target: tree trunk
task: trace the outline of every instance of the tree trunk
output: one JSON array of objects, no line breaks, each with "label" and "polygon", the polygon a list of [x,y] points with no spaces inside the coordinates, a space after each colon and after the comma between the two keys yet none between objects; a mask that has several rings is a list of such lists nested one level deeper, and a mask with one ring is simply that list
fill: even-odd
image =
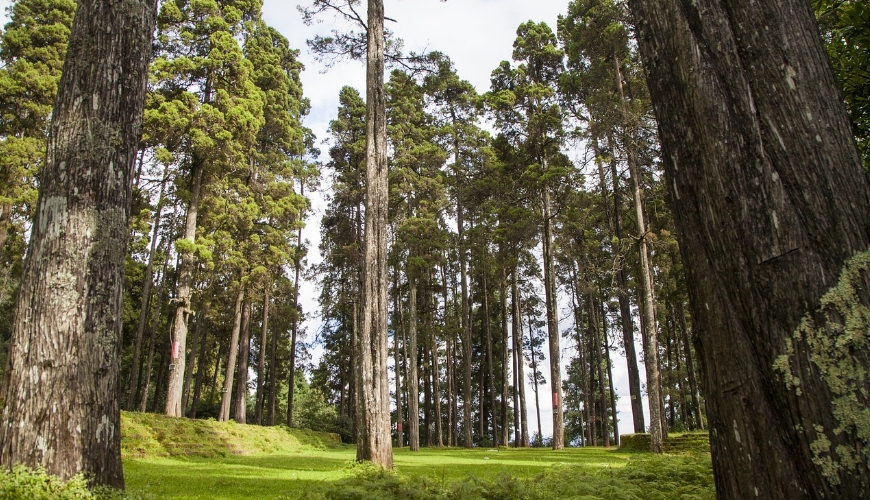
[{"label": "tree trunk", "polygon": [[[627,274],[623,260],[618,266],[616,273],[618,292],[618,298],[623,337],[623,344],[625,352],[634,433],[644,433],[646,429],[643,409],[641,388],[635,343],[634,326],[628,294]],[[618,240],[623,240],[622,227],[620,213],[621,199],[616,161],[615,156],[611,162],[611,170],[613,186],[613,222],[614,234]],[[606,193],[602,176],[602,191],[606,198]]]},{"label": "tree trunk", "polygon": [[[437,309],[437,300],[434,292],[434,288],[430,286],[431,307],[430,306],[429,320],[431,344],[432,372],[434,407],[435,440],[434,444],[439,447],[444,447],[443,436],[443,429],[441,399],[440,362],[439,357],[438,340],[435,325],[435,312]],[[430,285],[434,282],[434,277],[430,269]]]},{"label": "tree trunk", "polygon": [[[531,365],[533,377],[534,379],[533,388],[535,395],[536,416],[538,436],[538,443],[542,443],[543,441],[541,419],[538,376],[537,361],[535,357],[535,350],[533,346],[531,350]],[[532,316],[529,316],[529,322],[530,342],[534,335]]]},{"label": "tree trunk", "polygon": [[662,143],[662,153],[691,300],[693,327],[699,334],[698,342],[709,421],[715,479],[719,498],[867,498],[870,482],[869,433],[857,416],[866,414],[870,361],[865,310],[868,305],[867,249],[870,245],[870,189],[808,1],[779,0],[726,2],[701,0],[690,5],[672,0],[631,2]]},{"label": "tree trunk", "polygon": [[[611,351],[609,341],[609,336],[607,330],[606,314],[603,301],[599,303],[601,309],[601,313],[603,321],[603,334],[605,361],[607,368],[607,377],[609,386],[610,398],[610,407],[612,410],[612,422],[614,442],[613,443],[614,446],[619,446],[620,438],[618,424],[618,413],[616,403],[616,394],[614,390],[613,379],[612,364],[610,355]],[[601,297],[605,296],[602,292]]]},{"label": "tree trunk", "polygon": [[360,374],[357,405],[362,438],[357,445],[357,459],[371,461],[375,464],[387,468],[393,468],[392,445],[390,431],[389,388],[387,368],[388,314],[387,231],[388,209],[388,190],[384,74],[384,11],[383,0],[368,0],[367,86],[367,146],[366,167],[367,175],[364,279],[362,327],[360,333]]},{"label": "tree trunk", "polygon": [[465,253],[463,210],[461,191],[457,194],[457,225],[459,244],[459,253],[462,301],[462,340],[463,384],[463,426],[464,448],[473,448],[472,425],[472,403],[473,399],[471,386],[472,368],[472,350],[471,346],[472,332],[471,316],[472,310],[470,299],[470,290]]},{"label": "tree trunk", "polygon": [[417,284],[414,278],[409,277],[409,318],[408,343],[408,395],[409,449],[414,452],[419,450],[419,387],[418,362],[417,329],[418,320],[417,309]]},{"label": "tree trunk", "polygon": [[268,389],[267,418],[267,426],[275,426],[275,421],[277,390],[278,386],[277,382],[278,369],[277,364],[278,332],[273,330],[270,341]]},{"label": "tree trunk", "polygon": [[267,284],[265,288],[264,296],[263,317],[257,371],[257,382],[255,416],[255,421],[257,425],[262,425],[263,410],[265,397],[264,390],[265,386],[264,382],[265,368],[265,355],[268,332],[269,292],[269,285]]},{"label": "tree trunk", "polygon": [[202,331],[202,324],[204,321],[205,316],[204,311],[200,311],[196,318],[196,323],[191,342],[192,347],[190,351],[189,359],[186,364],[182,394],[182,414],[186,414],[190,396],[189,392],[191,381],[193,374],[193,368],[197,352],[195,348],[197,340],[200,338]]},{"label": "tree trunk", "polygon": [[[394,322],[399,316],[399,325],[393,324],[394,340],[394,355],[396,419],[397,442],[396,447],[401,448],[404,444],[403,431],[403,414],[401,374],[402,368],[400,362],[400,346],[404,341],[403,337],[404,323],[402,319],[400,305],[398,279],[399,273],[398,269],[394,269]],[[402,337],[402,342],[399,341]]]},{"label": "tree trunk", "polygon": [[[202,391],[202,386],[204,382],[206,373],[208,369],[208,365],[206,357],[208,345],[208,331],[206,330],[202,335],[200,339],[200,346],[197,364],[197,374],[196,374],[190,412],[188,413],[189,417],[195,419],[196,417],[198,406]],[[208,321],[206,311],[202,311],[203,316],[202,321],[204,322]]]},{"label": "tree trunk", "polygon": [[[183,416],[182,400],[183,384],[185,369],[185,361],[188,317],[193,313],[190,300],[192,289],[194,258],[192,250],[185,250],[181,251],[177,282],[178,281],[177,295],[174,300],[177,304],[171,346],[172,369],[170,371],[165,413],[169,416]],[[195,241],[200,194],[203,174],[203,164],[194,156],[192,163],[190,200],[186,216],[184,239],[188,245],[193,245]]]},{"label": "tree trunk", "polygon": [[524,346],[524,337],[522,325],[521,302],[521,296],[518,288],[517,269],[513,269],[512,282],[513,324],[513,332],[517,361],[517,384],[519,392],[519,407],[521,426],[521,445],[524,447],[530,447],[530,441],[528,429],[528,423],[527,406],[525,384],[525,373],[524,368],[525,362],[523,344]]},{"label": "tree trunk", "polygon": [[[502,336],[502,368],[501,373],[502,377],[500,416],[502,431],[501,445],[507,446],[509,442],[508,407],[509,382],[510,372],[509,368],[510,350],[508,342],[508,323],[507,318],[508,314],[507,305],[507,286],[505,272],[502,267],[502,278],[500,282],[501,326]],[[513,404],[515,413],[519,412],[517,405]]]},{"label": "tree trunk", "polygon": [[552,249],[553,245],[552,222],[549,188],[545,186],[543,192],[543,223],[544,227],[543,242],[545,285],[545,296],[547,316],[550,363],[550,379],[552,393],[553,415],[553,430],[552,449],[557,450],[564,448],[564,426],[561,387],[560,354],[560,336],[558,327],[557,306],[557,297],[555,281],[554,259]]},{"label": "tree trunk", "polygon": [[155,16],[154,0],[131,0],[127,2],[80,2],[74,19],[52,119],[45,166],[40,176],[39,198],[15,309],[7,368],[9,372],[0,435],[0,463],[7,468],[17,463],[44,467],[49,473],[68,478],[82,472],[91,475],[91,482],[124,488],[120,456],[119,372],[121,351],[122,299],[132,183],[139,140]]},{"label": "tree trunk", "polygon": [[250,351],[250,326],[251,304],[250,300],[246,300],[242,305],[241,331],[238,348],[238,362],[235,394],[234,415],[235,422],[241,424],[246,424],[248,388],[248,374]]},{"label": "tree trunk", "polygon": [[681,335],[681,342],[684,348],[686,363],[686,367],[691,394],[694,419],[700,429],[706,429],[703,419],[700,402],[700,396],[691,346],[685,320],[685,313],[682,301],[680,301],[678,307],[677,313],[679,317],[679,324]]},{"label": "tree trunk", "polygon": [[[143,285],[139,319],[134,342],[134,347],[127,387],[126,409],[131,412],[135,407],[135,395],[139,382],[139,370],[142,342],[149,314],[152,280],[153,282],[153,263],[159,234],[160,222],[164,201],[164,194],[168,170],[168,165],[164,169],[154,221],[148,260],[143,279]],[[4,248],[0,241],[0,249]]]},{"label": "tree trunk", "polygon": [[[499,445],[498,427],[496,419],[496,408],[495,381],[493,361],[493,342],[491,330],[491,318],[489,304],[489,292],[490,292],[488,280],[489,270],[488,264],[483,270],[483,294],[484,316],[484,330],[486,337],[486,353],[487,361],[486,365],[487,373],[487,383],[484,393],[488,391],[489,397],[489,406],[490,420],[492,427],[492,445],[497,448]],[[481,439],[486,435],[486,414],[483,410],[482,400],[481,402]],[[488,255],[483,258],[488,260]]]},{"label": "tree trunk", "polygon": [[240,278],[239,289],[237,293],[235,308],[233,328],[229,345],[227,362],[225,366],[225,372],[221,403],[218,420],[224,422],[229,420],[235,369],[238,352],[239,339],[242,320],[242,304],[244,300],[245,290]]},{"label": "tree trunk", "polygon": [[[289,369],[287,415],[286,419],[288,427],[293,427],[293,419],[295,388],[297,347],[298,331],[298,324],[301,318],[301,313],[299,303],[301,263],[302,235],[302,228],[300,227],[297,233],[297,254],[294,264],[295,269],[294,288],[294,313],[291,333],[290,364]],[[304,184],[300,182],[300,196],[304,196]],[[356,318],[356,311],[355,316],[354,321]]]}]

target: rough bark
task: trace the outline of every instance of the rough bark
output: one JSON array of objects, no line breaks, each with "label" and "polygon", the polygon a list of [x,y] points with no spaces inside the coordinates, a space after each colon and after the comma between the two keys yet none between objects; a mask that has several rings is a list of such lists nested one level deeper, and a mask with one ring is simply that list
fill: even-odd
[{"label": "rough bark", "polygon": [[719,498],[866,498],[870,493],[869,432],[855,420],[868,406],[870,356],[866,341],[868,295],[867,250],[870,245],[870,189],[809,3],[798,0],[733,1],[631,0],[630,4],[638,24],[638,37],[662,142],[662,156],[684,262],[706,398],[716,485]]},{"label": "rough bark", "polygon": [[472,369],[472,348],[471,344],[472,330],[470,295],[470,287],[468,283],[468,276],[463,235],[464,231],[463,210],[460,193],[457,197],[457,221],[459,244],[459,252],[462,298],[462,352],[463,374],[463,434],[464,440],[463,444],[465,448],[472,448],[473,444],[472,429],[472,404],[473,398],[471,386]]},{"label": "rough bark", "polygon": [[357,459],[370,461],[385,468],[393,468],[392,445],[390,431],[389,390],[387,363],[388,317],[387,231],[388,191],[384,73],[384,11],[383,0],[368,0],[366,103],[367,152],[366,159],[366,211],[363,306],[362,325],[360,332],[360,377],[357,393],[358,420],[360,424],[360,440],[357,447]]},{"label": "rough bark", "polygon": [[[185,365],[185,358],[188,327],[188,319],[194,313],[191,309],[191,296],[193,285],[194,256],[192,250],[186,249],[181,252],[178,274],[177,295],[174,300],[176,304],[175,319],[173,323],[172,341],[170,347],[171,362],[165,412],[167,416],[183,417],[182,399]],[[186,216],[184,238],[191,246],[195,241],[200,195],[203,173],[203,166],[195,156],[192,162],[190,200]]]},{"label": "rough bark", "polygon": [[234,408],[234,419],[237,423],[246,424],[248,387],[248,372],[250,352],[250,326],[251,302],[248,300],[243,303],[242,309],[241,326],[241,330],[239,338],[237,376],[236,382]]},{"label": "rough bark", "polygon": [[45,467],[48,472],[66,478],[82,472],[92,475],[92,483],[124,487],[120,456],[119,380],[122,318],[122,293],[135,159],[138,148],[155,12],[154,0],[80,2],[71,29],[67,53],[51,123],[46,162],[40,177],[39,198],[16,308],[9,353],[9,376],[0,435],[0,463],[7,468],[16,463]]},{"label": "rough bark", "polygon": [[552,222],[549,188],[545,187],[543,193],[543,242],[545,295],[550,361],[550,377],[552,394],[553,416],[553,429],[552,448],[556,450],[564,448],[564,427],[561,382],[560,359],[560,334],[558,328],[557,306],[556,304],[557,296],[556,292],[553,247]]},{"label": "rough bark", "polygon": [[240,284],[236,299],[233,328],[229,345],[227,362],[225,368],[224,384],[222,390],[222,397],[218,420],[224,422],[229,420],[231,402],[234,378],[234,373],[238,352],[238,348],[242,319],[242,304],[244,300],[245,292],[244,286]]},{"label": "rough bark", "polygon": [[200,311],[197,315],[194,329],[191,341],[191,346],[189,357],[186,364],[182,394],[182,414],[186,414],[189,402],[189,390],[193,375],[193,368],[197,352],[195,348],[197,341],[202,336],[202,326],[205,320],[204,311]]}]

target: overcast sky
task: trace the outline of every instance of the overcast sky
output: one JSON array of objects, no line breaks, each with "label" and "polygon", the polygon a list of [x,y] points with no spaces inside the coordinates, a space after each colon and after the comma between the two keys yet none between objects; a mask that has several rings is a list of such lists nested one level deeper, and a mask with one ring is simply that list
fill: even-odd
[{"label": "overcast sky", "polygon": [[[397,22],[387,22],[387,28],[404,41],[406,51],[438,50],[452,58],[460,78],[470,81],[480,93],[488,90],[490,73],[503,60],[510,60],[517,27],[528,20],[547,23],[555,32],[557,16],[566,11],[568,0],[430,0],[385,0],[385,15]],[[315,132],[319,141],[325,138],[328,123],[336,115],[339,89],[345,85],[356,87],[364,97],[365,68],[361,62],[338,63],[327,71],[308,53],[305,41],[317,34],[327,35],[331,29],[345,26],[326,16],[311,26],[303,25],[296,1],[264,0],[263,19],[289,39],[291,46],[300,50],[300,59],[306,68],[302,75],[304,95],[311,100],[312,109],[304,124]],[[625,363],[623,358],[614,355],[613,364],[615,389],[621,399],[618,404],[621,433],[632,433]],[[313,214],[304,233],[311,244],[310,263],[318,262],[319,219],[324,207],[321,197],[316,192],[313,197]],[[311,337],[320,325],[317,315],[316,290],[313,283],[306,283],[302,292],[303,306],[310,317],[306,326]],[[544,436],[552,435],[552,409],[548,386],[541,388],[542,427]],[[537,429],[532,391],[530,387],[526,389],[530,433]],[[563,306],[560,310],[561,330],[570,327],[572,319]],[[573,349],[563,341],[563,366],[570,360]],[[4,24],[9,0],[0,0]],[[549,380],[549,366],[542,366],[541,370]],[[642,382],[645,377],[642,364],[640,368]]]}]

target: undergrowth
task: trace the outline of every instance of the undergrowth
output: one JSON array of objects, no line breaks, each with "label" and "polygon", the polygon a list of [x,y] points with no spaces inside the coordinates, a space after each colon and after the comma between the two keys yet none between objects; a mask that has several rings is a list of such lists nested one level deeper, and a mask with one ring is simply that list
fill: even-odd
[{"label": "undergrowth", "polygon": [[40,469],[34,470],[19,464],[11,470],[0,469],[0,500],[139,500],[146,498],[136,493],[130,493],[106,487],[100,487],[89,490],[86,478],[82,475],[78,475],[66,481],[51,475]]},{"label": "undergrowth", "polygon": [[625,467],[602,468],[579,465],[557,465],[531,478],[520,478],[506,476],[492,480],[468,479],[448,484],[417,476],[405,476],[372,467],[362,467],[350,477],[331,483],[324,483],[315,491],[307,491],[301,498],[308,500],[497,500],[505,499],[538,500],[591,500],[596,499],[663,500],[669,499],[692,500],[715,499],[715,492],[709,455],[682,456],[664,455],[641,455],[631,458]]}]

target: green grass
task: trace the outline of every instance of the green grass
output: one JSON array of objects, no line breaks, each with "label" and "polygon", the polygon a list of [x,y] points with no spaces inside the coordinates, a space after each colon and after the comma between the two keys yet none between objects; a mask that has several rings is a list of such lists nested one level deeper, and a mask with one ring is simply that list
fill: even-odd
[{"label": "green grass", "polygon": [[546,449],[488,449],[426,448],[412,453],[406,448],[394,450],[395,472],[385,472],[355,463],[355,447],[335,443],[333,436],[305,431],[169,418],[153,415],[125,414],[122,422],[124,467],[128,493],[154,499],[340,499],[344,500],[403,499],[512,499],[539,500],[611,498],[642,499],[715,499],[709,453],[690,453],[664,456],[599,448],[555,450]]}]

